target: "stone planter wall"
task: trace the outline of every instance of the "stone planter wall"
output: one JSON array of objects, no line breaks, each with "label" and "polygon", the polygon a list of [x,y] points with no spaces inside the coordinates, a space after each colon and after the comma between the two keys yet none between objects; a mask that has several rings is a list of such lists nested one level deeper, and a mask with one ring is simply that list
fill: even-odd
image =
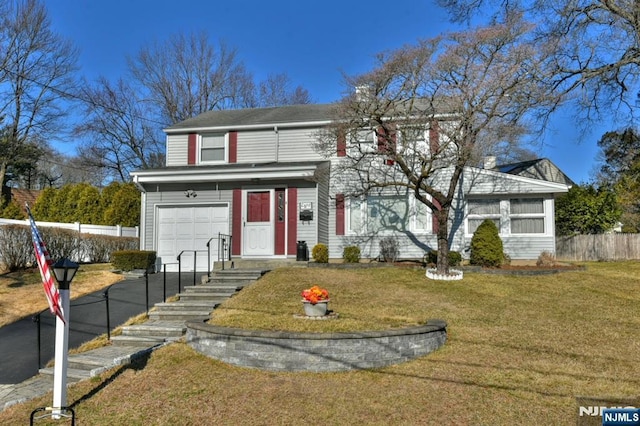
[{"label": "stone planter wall", "polygon": [[196,322],[187,323],[186,342],[197,351],[215,359],[234,365],[276,371],[311,371],[316,372],[379,368],[411,360],[434,351],[446,342],[446,322],[442,320],[429,320],[425,325],[393,330],[344,333],[297,333],[248,330],[222,327]]}]

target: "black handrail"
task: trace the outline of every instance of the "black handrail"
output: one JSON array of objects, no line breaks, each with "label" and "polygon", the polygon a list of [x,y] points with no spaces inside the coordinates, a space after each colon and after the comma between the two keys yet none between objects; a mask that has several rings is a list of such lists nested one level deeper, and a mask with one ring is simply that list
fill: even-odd
[{"label": "black handrail", "polygon": [[207,248],[208,258],[207,271],[208,269],[208,277],[210,277],[211,271],[210,258],[211,260],[210,248],[211,250],[210,244],[212,240],[217,239],[218,246],[217,253],[217,260],[222,263],[221,267],[223,271],[225,268],[225,259],[231,262],[231,252],[230,248],[232,247],[232,235],[226,234],[218,233],[218,236],[210,238],[206,244]]}]

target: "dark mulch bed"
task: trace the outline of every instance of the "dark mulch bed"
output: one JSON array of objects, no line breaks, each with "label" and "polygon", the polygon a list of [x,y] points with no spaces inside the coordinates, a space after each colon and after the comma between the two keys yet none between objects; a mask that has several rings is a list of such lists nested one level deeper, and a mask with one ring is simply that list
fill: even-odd
[{"label": "dark mulch bed", "polygon": [[[451,268],[469,272],[475,272],[491,274],[534,275],[554,274],[561,272],[586,270],[586,267],[582,265],[566,264],[558,264],[551,266],[521,265],[504,265],[499,268],[484,268],[477,266],[456,266]],[[427,265],[423,262],[416,260],[403,260],[395,262],[382,262],[374,261],[366,263],[321,263],[309,262],[308,267],[317,267],[347,269],[368,268],[375,267],[387,267],[392,266],[401,268],[424,269],[427,267],[435,267],[435,265]]]}]

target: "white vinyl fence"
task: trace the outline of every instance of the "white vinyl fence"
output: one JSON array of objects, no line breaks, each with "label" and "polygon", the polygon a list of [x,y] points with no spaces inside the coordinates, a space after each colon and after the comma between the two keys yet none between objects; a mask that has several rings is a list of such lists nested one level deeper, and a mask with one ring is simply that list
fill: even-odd
[{"label": "white vinyl fence", "polygon": [[[76,231],[80,233],[96,234],[123,237],[139,237],[139,227],[124,227],[119,225],[111,226],[106,226],[86,224],[82,224],[77,222],[73,223],[43,222],[41,221],[36,221],[37,228],[46,227],[50,227],[68,229]],[[29,219],[22,220],[4,219],[0,218],[0,226],[12,224],[29,226]]]}]

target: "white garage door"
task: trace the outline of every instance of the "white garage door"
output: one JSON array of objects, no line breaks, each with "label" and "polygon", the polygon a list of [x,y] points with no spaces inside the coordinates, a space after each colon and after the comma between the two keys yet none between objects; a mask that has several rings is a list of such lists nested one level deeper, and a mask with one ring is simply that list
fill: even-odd
[{"label": "white garage door", "polygon": [[[195,266],[197,272],[206,272],[208,267],[207,256],[207,242],[212,238],[217,238],[218,233],[229,234],[229,209],[227,205],[213,206],[170,207],[166,206],[158,207],[157,214],[158,231],[157,236],[157,251],[158,261],[166,264],[166,271],[178,272],[177,257],[182,251],[181,260],[181,270],[185,272],[194,270],[194,249],[196,252]],[[217,240],[213,239],[211,243],[211,263],[218,258],[217,247]]]}]

